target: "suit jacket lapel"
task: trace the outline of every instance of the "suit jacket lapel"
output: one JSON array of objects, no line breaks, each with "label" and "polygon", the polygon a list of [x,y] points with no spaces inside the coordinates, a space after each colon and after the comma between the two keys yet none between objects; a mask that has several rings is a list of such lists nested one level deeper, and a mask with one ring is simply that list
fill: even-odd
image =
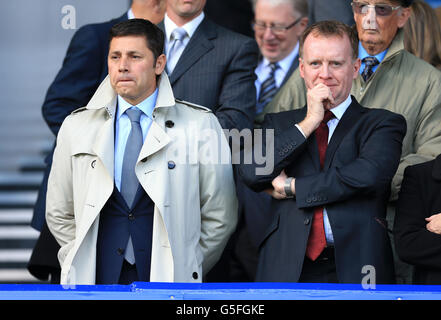
[{"label": "suit jacket lapel", "polygon": [[328,169],[330,166],[334,155],[336,151],[342,140],[359,118],[361,113],[365,112],[364,111],[355,99],[356,98],[352,97],[352,102],[340,120],[332,136],[326,151],[325,161],[324,165],[324,169]]},{"label": "suit jacket lapel", "polygon": [[299,56],[297,55],[294,59],[292,63],[290,68],[289,69],[280,86],[279,89],[283,86],[290,77],[295,70],[296,70],[299,65]]},{"label": "suit jacket lapel", "polygon": [[211,40],[217,37],[217,33],[213,24],[205,18],[198,27],[185,48],[175,68],[170,76],[170,81],[172,85],[195,63],[204,55],[209,51],[215,47],[211,41]]}]

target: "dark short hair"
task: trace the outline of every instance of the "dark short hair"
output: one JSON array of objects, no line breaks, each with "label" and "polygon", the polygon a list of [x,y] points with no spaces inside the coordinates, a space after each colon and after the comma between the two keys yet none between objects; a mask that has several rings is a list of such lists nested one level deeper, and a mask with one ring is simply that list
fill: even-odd
[{"label": "dark short hair", "polygon": [[302,57],[303,55],[303,49],[304,43],[309,34],[313,34],[316,36],[321,36],[328,37],[335,36],[343,38],[345,34],[348,36],[351,45],[352,51],[352,57],[354,60],[358,58],[358,43],[359,45],[358,35],[355,28],[347,25],[341,22],[333,20],[325,20],[313,24],[306,29],[303,33],[299,41],[300,43],[299,56]]},{"label": "dark short hair", "polygon": [[114,25],[111,29],[109,35],[109,45],[113,38],[117,37],[132,36],[141,36],[145,38],[147,46],[153,54],[155,60],[163,53],[164,45],[164,35],[163,31],[154,24],[147,20],[143,19],[130,19]]},{"label": "dark short hair", "polygon": [[396,2],[400,4],[400,6],[404,7],[406,8],[411,6],[413,1],[414,0],[395,0]]}]

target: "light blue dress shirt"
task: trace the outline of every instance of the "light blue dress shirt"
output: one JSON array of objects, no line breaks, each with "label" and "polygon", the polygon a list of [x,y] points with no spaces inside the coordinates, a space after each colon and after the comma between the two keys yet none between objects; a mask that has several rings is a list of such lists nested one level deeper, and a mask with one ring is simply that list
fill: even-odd
[{"label": "light blue dress shirt", "polygon": [[130,133],[131,127],[130,119],[125,112],[128,108],[135,107],[142,111],[140,122],[143,135],[143,140],[144,142],[152,122],[152,114],[155,107],[158,93],[158,88],[155,92],[139,104],[134,107],[118,95],[118,104],[116,118],[115,131],[114,169],[115,186],[120,190],[121,184],[121,176],[124,154],[127,140]]},{"label": "light blue dress shirt", "polygon": [[[372,55],[369,55],[362,45],[360,41],[359,44],[359,57],[362,61],[365,57],[369,57]],[[386,50],[374,56],[381,63],[387,53],[388,49],[386,49]],[[359,72],[361,75],[365,67],[365,63],[362,62]],[[376,65],[373,69],[374,73],[376,71],[379,65]]]}]

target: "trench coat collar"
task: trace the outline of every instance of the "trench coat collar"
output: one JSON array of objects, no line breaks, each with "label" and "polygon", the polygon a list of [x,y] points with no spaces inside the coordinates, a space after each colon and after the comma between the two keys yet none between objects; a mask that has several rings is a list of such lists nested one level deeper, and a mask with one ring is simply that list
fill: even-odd
[{"label": "trench coat collar", "polygon": [[[112,118],[116,115],[116,108],[117,94],[111,86],[109,74],[102,82],[93,96],[85,108],[96,110],[104,108],[107,110],[109,116]],[[164,71],[160,76],[158,82],[158,86],[159,90],[155,108],[171,107],[175,105],[175,101],[170,83],[167,75]]]},{"label": "trench coat collar", "polygon": [[[114,161],[114,118],[116,114],[116,109],[117,95],[111,86],[109,76],[107,76],[100,85],[96,92],[86,107],[88,109],[97,110],[104,109],[107,111],[105,120],[101,128],[93,145],[93,149],[97,156],[101,159],[109,174],[113,179]],[[149,143],[144,143],[139,156],[138,161],[146,158],[150,155],[159,151],[169,143],[171,139],[160,125],[153,121],[146,138]],[[159,89],[154,111],[158,109],[175,106],[175,101],[170,83],[165,72],[163,72],[158,82]]]}]

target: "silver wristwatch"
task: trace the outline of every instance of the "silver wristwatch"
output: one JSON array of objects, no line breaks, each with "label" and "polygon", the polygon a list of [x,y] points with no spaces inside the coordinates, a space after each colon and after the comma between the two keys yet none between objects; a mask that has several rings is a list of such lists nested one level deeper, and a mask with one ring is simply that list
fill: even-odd
[{"label": "silver wristwatch", "polygon": [[294,193],[292,191],[291,187],[291,183],[293,179],[293,177],[289,177],[285,180],[284,189],[285,193],[287,197],[288,198],[292,198],[294,197]]}]

